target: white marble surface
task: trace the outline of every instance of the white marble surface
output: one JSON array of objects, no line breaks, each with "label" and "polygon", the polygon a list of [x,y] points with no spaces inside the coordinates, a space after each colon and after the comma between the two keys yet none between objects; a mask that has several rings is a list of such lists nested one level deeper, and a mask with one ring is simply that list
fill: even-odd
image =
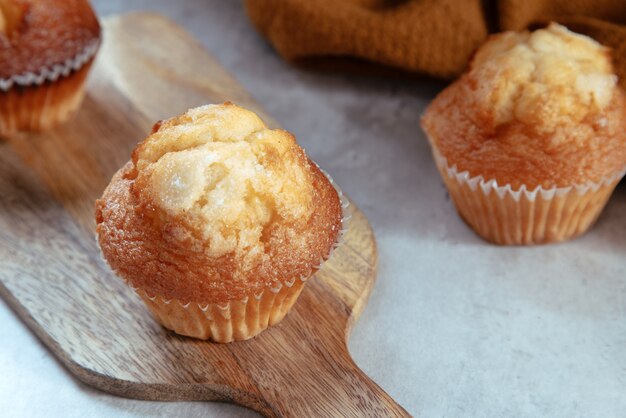
[{"label": "white marble surface", "polygon": [[[626,188],[621,185],[596,227],[584,237],[568,244],[528,248],[500,248],[483,243],[457,218],[433,164],[418,121],[424,107],[442,85],[430,82],[385,80],[303,72],[283,63],[249,25],[239,1],[215,0],[125,0],[93,0],[100,15],[140,9],[152,10],[170,16],[197,37],[289,131],[293,131],[312,157],[327,169],[368,215],[377,234],[380,254],[379,278],[369,304],[354,330],[349,347],[357,364],[410,412],[422,416],[605,417],[626,416],[626,212]],[[91,389],[74,380],[5,305],[0,301],[0,416],[96,417],[175,416],[255,416],[254,412],[232,405],[200,402],[164,403],[121,399]]]}]

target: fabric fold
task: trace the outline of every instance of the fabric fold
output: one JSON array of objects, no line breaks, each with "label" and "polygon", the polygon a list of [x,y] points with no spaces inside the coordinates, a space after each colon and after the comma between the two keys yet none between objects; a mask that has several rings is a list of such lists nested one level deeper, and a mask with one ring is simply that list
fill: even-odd
[{"label": "fabric fold", "polygon": [[462,73],[474,50],[493,32],[541,26],[551,21],[561,23],[574,31],[588,35],[613,49],[614,62],[623,87],[626,86],[626,2],[616,0],[369,0],[246,0],[246,9],[255,27],[275,48],[280,55],[290,62],[307,66],[359,70],[385,68],[450,80]]}]

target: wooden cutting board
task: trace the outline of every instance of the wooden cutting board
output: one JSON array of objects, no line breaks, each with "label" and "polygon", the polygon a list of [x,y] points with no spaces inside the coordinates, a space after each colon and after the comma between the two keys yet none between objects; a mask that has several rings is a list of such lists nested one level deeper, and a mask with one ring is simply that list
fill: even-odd
[{"label": "wooden cutting board", "polygon": [[78,379],[101,390],[131,398],[159,400],[207,400],[230,401],[252,408],[267,416],[326,416],[330,417],[407,416],[407,412],[397,404],[353,363],[345,345],[352,325],[364,307],[375,279],[377,258],[374,236],[366,218],[354,205],[345,241],[314,279],[310,280],[294,309],[283,322],[251,340],[223,345],[180,337],[164,330],[154,321],[138,297],[108,270],[101,258],[94,237],[94,200],[99,197],[114,172],[128,160],[133,146],[147,134],[153,122],[201,104],[229,100],[258,112],[270,124],[276,126],[233,78],[188,34],[164,18],[149,14],[132,14],[104,20],[104,43],[90,78],[85,102],[76,118],[54,131],[39,135],[17,135],[0,144],[0,293],[23,320]]}]

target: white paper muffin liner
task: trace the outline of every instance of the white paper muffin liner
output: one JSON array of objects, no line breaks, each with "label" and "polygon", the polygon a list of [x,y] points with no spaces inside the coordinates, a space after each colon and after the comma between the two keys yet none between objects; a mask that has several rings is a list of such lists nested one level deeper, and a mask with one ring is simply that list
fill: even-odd
[{"label": "white paper muffin liner", "polygon": [[6,78],[0,78],[0,91],[6,92],[15,85],[23,87],[35,86],[39,86],[46,82],[53,82],[57,80],[61,77],[67,77],[71,73],[80,69],[96,55],[100,44],[100,39],[95,39],[88,44],[82,52],[78,53],[75,57],[67,59],[63,63],[54,65],[49,67],[44,67],[36,72],[26,72]]},{"label": "white paper muffin liner", "polygon": [[437,165],[446,171],[447,175],[452,178],[456,179],[457,182],[467,184],[471,190],[475,191],[479,188],[487,195],[493,192],[503,199],[505,195],[511,196],[515,201],[519,201],[522,197],[530,201],[535,201],[538,195],[545,199],[550,199],[556,196],[562,196],[574,191],[581,195],[591,191],[596,191],[600,188],[611,184],[622,179],[626,173],[626,167],[610,176],[603,179],[599,182],[595,182],[589,181],[584,184],[577,184],[565,187],[554,187],[546,189],[541,186],[536,186],[533,190],[522,184],[516,191],[510,184],[499,185],[495,179],[487,180],[481,175],[471,177],[469,171],[464,171],[460,172],[455,165],[450,166],[445,157],[441,156],[437,150],[433,147],[433,154]]},{"label": "white paper muffin liner", "polygon": [[554,187],[547,189],[540,186],[530,188],[525,185],[515,189],[510,184],[500,185],[494,179],[488,180],[481,175],[473,176],[467,171],[459,171],[456,165],[450,165],[431,143],[435,161],[460,215],[481,237],[498,244],[516,245],[545,243],[562,241],[584,233],[596,220],[618,182],[626,174],[626,167],[620,171],[597,182],[590,181],[584,184],[577,184],[565,187]]},{"label": "white paper muffin liner", "polygon": [[292,280],[289,286],[283,286],[276,292],[262,292],[257,295],[224,304],[208,304],[204,305],[193,303],[182,304],[177,300],[166,300],[159,296],[151,297],[141,290],[136,291],[161,325],[181,335],[202,339],[210,339],[216,342],[225,343],[249,339],[282,320],[296,301],[304,286],[304,281]]},{"label": "white paper muffin liner", "polygon": [[320,259],[318,263],[312,266],[307,274],[284,281],[250,296],[223,304],[202,304],[195,302],[182,303],[179,299],[170,299],[151,294],[126,282],[142,299],[160,323],[165,327],[179,334],[202,339],[208,339],[223,343],[243,340],[253,337],[268,327],[281,321],[296,301],[306,281],[316,273],[330,259],[337,248],[341,246],[351,217],[349,201],[328,173],[320,168],[337,192],[340,199],[342,211],[341,227],[336,241],[326,259]]}]

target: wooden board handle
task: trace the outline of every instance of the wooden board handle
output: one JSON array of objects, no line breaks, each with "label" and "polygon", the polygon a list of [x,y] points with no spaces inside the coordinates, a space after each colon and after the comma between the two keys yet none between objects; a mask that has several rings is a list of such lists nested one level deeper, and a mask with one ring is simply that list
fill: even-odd
[{"label": "wooden board handle", "polygon": [[311,357],[309,352],[303,357],[286,359],[280,374],[286,386],[275,386],[277,378],[274,374],[271,378],[272,387],[264,387],[264,382],[256,379],[266,404],[261,406],[259,412],[270,417],[410,417],[409,413],[398,404],[363,372],[355,364],[345,350],[339,356],[323,349],[316,351],[317,357]]},{"label": "wooden board handle", "polygon": [[[351,309],[337,299],[323,297],[328,291],[326,284],[317,278],[317,285],[305,288],[294,310],[283,323],[258,336],[256,341],[246,341],[233,348],[237,363],[253,383],[252,387],[258,390],[253,396],[262,402],[241,402],[267,416],[278,417],[405,417],[410,415],[356,366],[348,351],[346,339],[348,333],[343,325],[338,325],[338,318],[349,316]],[[292,326],[288,323],[302,315],[306,315],[306,321],[298,321],[298,326]]]}]

